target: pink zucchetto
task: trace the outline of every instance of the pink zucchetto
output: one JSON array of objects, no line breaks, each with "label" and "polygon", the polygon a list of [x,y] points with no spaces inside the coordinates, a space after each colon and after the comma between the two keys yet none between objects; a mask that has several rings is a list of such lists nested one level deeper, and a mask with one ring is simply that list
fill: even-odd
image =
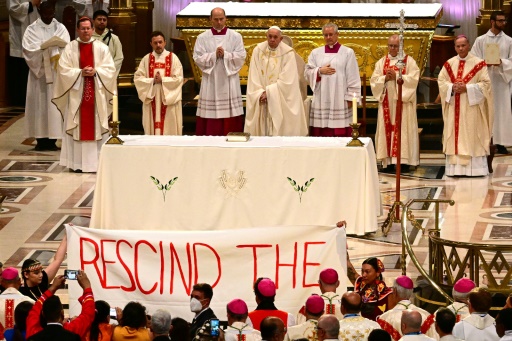
[{"label": "pink zucchetto", "polygon": [[276,288],[275,283],[271,280],[267,278],[263,278],[258,284],[257,287],[259,292],[265,297],[272,297],[276,295]]},{"label": "pink zucchetto", "polygon": [[312,314],[317,315],[321,313],[324,309],[324,302],[323,298],[316,294],[312,294],[307,300],[305,306],[306,306],[306,310]]},{"label": "pink zucchetto", "polygon": [[413,289],[414,287],[413,281],[407,276],[401,275],[403,276],[398,276],[396,279],[396,283],[402,287],[406,289]]},{"label": "pink zucchetto", "polygon": [[327,268],[327,269],[322,270],[319,277],[322,282],[326,284],[335,284],[338,280],[338,275],[337,271],[331,268]]},{"label": "pink zucchetto", "polygon": [[247,305],[243,300],[239,299],[234,299],[227,304],[227,308],[231,313],[239,315],[243,315],[248,313],[248,309]]},{"label": "pink zucchetto", "polygon": [[471,279],[465,278],[460,278],[455,284],[453,288],[456,291],[460,293],[468,293],[472,291],[476,286],[476,285]]},{"label": "pink zucchetto", "polygon": [[13,267],[9,267],[5,269],[4,269],[1,275],[2,278],[9,281],[19,278],[19,273],[17,269]]}]

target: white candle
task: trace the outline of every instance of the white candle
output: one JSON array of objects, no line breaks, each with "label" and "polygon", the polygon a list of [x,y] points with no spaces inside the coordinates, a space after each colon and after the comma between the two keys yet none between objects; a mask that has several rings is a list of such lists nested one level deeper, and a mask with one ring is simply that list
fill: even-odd
[{"label": "white candle", "polygon": [[357,109],[358,101],[355,93],[353,93],[352,105],[353,113],[353,123],[356,124],[357,122]]},{"label": "white candle", "polygon": [[118,97],[116,92],[114,92],[113,99],[113,110],[112,121],[117,122],[118,120]]}]

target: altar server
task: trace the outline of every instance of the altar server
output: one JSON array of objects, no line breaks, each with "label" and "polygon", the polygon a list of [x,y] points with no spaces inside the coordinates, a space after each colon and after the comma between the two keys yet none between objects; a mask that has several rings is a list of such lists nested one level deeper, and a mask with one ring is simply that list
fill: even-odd
[{"label": "altar server", "polygon": [[281,30],[278,26],[271,26],[267,32],[267,41],[258,44],[253,51],[249,71],[247,90],[247,111],[244,131],[253,135],[262,136],[307,136],[307,129],[303,103],[300,91],[294,49],[281,42],[283,38]]},{"label": "altar server", "polygon": [[326,45],[313,50],[309,56],[306,68],[305,75],[313,92],[313,98],[309,116],[310,136],[351,136],[351,130],[349,126],[353,119],[352,102],[354,97],[360,98],[361,86],[359,70],[354,51],[338,42],[338,27],[331,22],[323,26],[322,31]]},{"label": "altar server", "polygon": [[41,2],[39,9],[40,18],[27,27],[22,41],[23,49],[23,55],[30,69],[28,80],[25,114],[25,134],[27,138],[36,138],[37,144],[34,150],[41,151],[48,150],[52,151],[59,150],[55,144],[56,140],[62,138],[62,118],[56,106],[52,103],[54,83],[57,76],[57,69],[60,57],[66,44],[71,40],[66,27],[54,18],[55,10],[52,1]]},{"label": "altar server", "polygon": [[182,135],[182,128],[183,122],[181,101],[182,103],[183,70],[182,65],[177,56],[172,52],[165,50],[166,42],[164,34],[158,30],[151,33],[151,44],[153,51],[145,56],[141,61],[139,66],[134,75],[134,80],[139,98],[143,103],[143,127],[146,135]]},{"label": "altar server", "polygon": [[240,84],[239,72],[245,62],[246,54],[241,34],[227,27],[225,11],[221,8],[214,8],[211,12],[210,19],[212,27],[199,35],[195,41],[193,59],[196,64],[202,72],[202,78],[198,102],[196,126],[196,135],[226,135],[230,132],[242,132],[244,127],[243,107]]},{"label": "altar server", "polygon": [[504,147],[512,145],[512,134],[509,133],[512,128],[512,116],[511,103],[510,99],[512,94],[511,88],[512,76],[512,38],[503,32],[504,29],[507,24],[507,17],[503,11],[492,11],[490,18],[490,23],[491,27],[488,32],[476,39],[471,50],[471,54],[481,59],[485,58],[484,56],[487,44],[498,44],[499,48],[499,65],[489,65],[487,69],[492,85],[494,109],[494,124],[491,126],[492,130],[493,143],[497,146],[498,153],[504,154],[508,154],[508,150]]},{"label": "altar server", "polygon": [[[383,167],[396,164],[398,147],[397,138],[396,112],[398,100],[398,68],[396,64],[398,60],[399,46],[399,35],[392,35],[388,40],[388,53],[375,64],[375,68],[370,81],[372,93],[378,101],[378,107],[377,128],[375,138],[377,160],[382,162]],[[420,75],[420,71],[415,60],[410,55],[405,55],[403,59],[405,65],[401,72],[403,81],[402,90],[401,150],[401,163],[414,166],[419,165],[419,140],[416,110],[416,91]]]},{"label": "altar server", "polygon": [[93,28],[91,18],[83,17],[77,22],[78,38],[67,45],[59,61],[59,71],[52,101],[54,102],[64,118],[64,130],[60,160],[60,164],[76,171],[91,172],[97,172],[99,153],[101,147],[108,137],[109,128],[108,123],[109,115],[112,111],[112,106],[107,100],[107,93],[112,94],[115,85],[116,73],[115,66],[107,46],[92,37]]}]

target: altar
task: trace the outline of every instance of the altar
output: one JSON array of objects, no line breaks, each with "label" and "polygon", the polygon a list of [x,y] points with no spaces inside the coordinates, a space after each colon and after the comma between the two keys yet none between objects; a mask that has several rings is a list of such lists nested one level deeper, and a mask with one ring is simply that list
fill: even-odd
[{"label": "altar", "polygon": [[101,151],[90,224],[90,228],[128,230],[221,230],[245,228],[260,226],[332,225],[341,220],[347,220],[347,234],[363,235],[377,230],[377,217],[382,214],[378,177],[373,142],[368,138],[361,138],[365,147],[347,147],[350,138],[284,137],[253,137],[247,142],[227,142],[225,137],[189,136],[120,136],[126,142],[122,145],[105,144]]},{"label": "altar", "polygon": [[225,10],[227,18],[227,26],[242,34],[247,55],[245,64],[240,71],[241,83],[246,85],[249,65],[253,49],[259,43],[266,40],[266,30],[274,24],[280,27],[284,35],[288,35],[292,40],[296,51],[306,63],[311,50],[325,44],[321,30],[324,24],[332,22],[339,26],[339,42],[353,49],[357,58],[361,77],[365,74],[370,77],[377,61],[387,53],[387,40],[390,35],[397,33],[397,29],[386,27],[390,23],[397,23],[402,8],[405,12],[406,23],[418,25],[416,29],[408,28],[404,34],[404,51],[416,60],[422,73],[428,61],[431,42],[436,28],[442,16],[442,5],[437,3],[400,4],[386,3],[255,3],[233,2],[192,2],[176,15],[176,27],[180,29],[184,39],[196,82],[201,82],[201,72],[192,59],[194,45],[198,35],[212,26],[209,19],[210,11],[218,6]]}]

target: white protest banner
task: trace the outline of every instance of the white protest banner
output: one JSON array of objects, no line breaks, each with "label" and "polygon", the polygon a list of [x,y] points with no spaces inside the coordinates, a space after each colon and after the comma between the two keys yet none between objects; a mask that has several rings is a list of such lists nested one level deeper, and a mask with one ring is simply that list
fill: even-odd
[{"label": "white protest banner", "polygon": [[[177,316],[190,320],[193,316],[189,308],[189,296],[195,283],[210,283],[214,293],[211,306],[218,317],[225,320],[225,306],[231,299],[238,298],[244,299],[252,311],[256,306],[252,285],[258,277],[267,277],[275,281],[277,289],[276,306],[280,309],[295,314],[311,293],[320,293],[318,287],[318,275],[323,268],[332,267],[340,273],[340,292],[346,291],[346,237],[344,228],[320,226],[295,226],[216,231],[146,231],[100,230],[67,225],[68,251],[68,269],[83,269],[91,281],[95,300],[105,300],[112,306],[122,307],[130,301],[139,301],[151,313],[160,308],[169,310],[173,317]],[[77,301],[82,292],[78,284],[68,280],[70,315],[78,315],[81,307]]]}]

